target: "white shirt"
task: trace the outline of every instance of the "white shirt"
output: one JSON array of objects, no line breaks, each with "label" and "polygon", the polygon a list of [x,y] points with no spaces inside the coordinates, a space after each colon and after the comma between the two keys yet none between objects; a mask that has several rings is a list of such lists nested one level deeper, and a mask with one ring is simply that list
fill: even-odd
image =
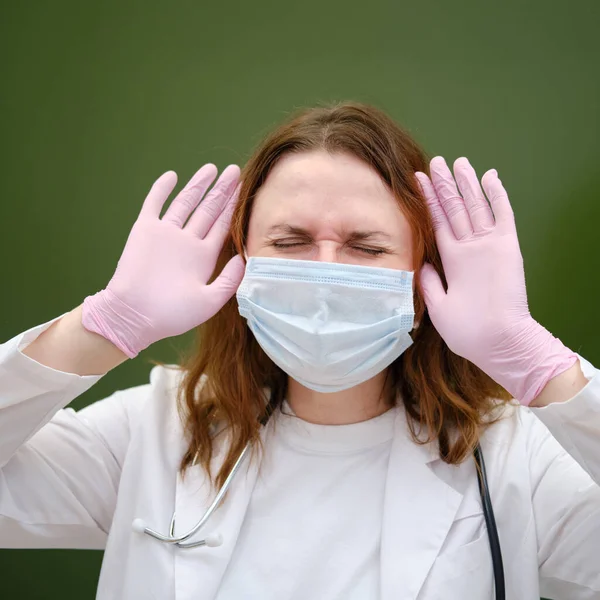
[{"label": "white shirt", "polygon": [[320,425],[309,423],[294,416],[290,406],[286,401],[272,437],[267,440],[268,449],[263,462],[262,472],[253,491],[234,551],[217,596],[218,600],[269,600],[318,598],[322,600],[362,600],[380,597],[379,582],[381,527],[386,476],[397,408],[393,408],[379,416],[360,423],[345,425]]},{"label": "white shirt", "polygon": [[[371,495],[380,505],[380,527],[373,509],[363,515],[372,525],[361,530],[360,519],[353,520],[348,532],[338,523],[329,523],[337,529],[295,530],[298,540],[281,540],[278,548],[272,531],[259,556],[245,556],[243,545],[261,543],[255,532],[262,529],[253,514],[270,503],[258,475],[259,461],[246,462],[234,479],[225,502],[193,540],[211,533],[221,533],[223,545],[182,550],[131,530],[135,518],[166,534],[173,511],[177,514],[176,533],[188,532],[213,500],[204,471],[196,464],[181,479],[177,470],[187,446],[176,407],[175,396],[181,373],[175,369],[154,367],[147,384],[120,391],[77,412],[65,406],[100,379],[60,372],[37,363],[19,351],[53,323],[49,320],[0,345],[0,546],[10,548],[96,548],[105,550],[97,596],[98,600],[214,600],[239,583],[237,569],[283,552],[299,557],[310,546],[319,557],[315,569],[324,561],[337,559],[340,567],[328,589],[331,594],[349,584],[353,572],[343,570],[344,558],[363,564],[372,591],[374,567],[367,553],[378,545],[375,537],[380,530],[378,599],[385,600],[479,600],[493,597],[492,564],[473,460],[450,466],[440,460],[434,444],[416,445],[409,437],[404,409],[400,406],[395,412],[382,500],[368,470],[352,488]],[[507,600],[538,600],[540,596],[561,600],[600,600],[600,380],[597,369],[579,357],[588,384],[570,400],[541,408],[508,407],[504,418],[485,432],[481,440],[504,561]],[[335,490],[356,474],[338,472],[337,485],[321,489],[325,503],[313,503],[304,513],[286,508],[300,524],[323,519],[329,502],[344,521],[357,504]],[[308,597],[322,597],[323,570],[313,572],[302,565]],[[214,474],[222,462],[229,442],[224,434],[216,439],[212,469]],[[347,535],[344,555],[330,556],[338,535]],[[353,534],[360,530],[364,554],[353,553]],[[266,443],[273,430],[269,423],[260,433]],[[289,500],[290,489],[274,491]],[[317,493],[319,474],[310,486]],[[270,581],[262,594],[268,598]]]}]

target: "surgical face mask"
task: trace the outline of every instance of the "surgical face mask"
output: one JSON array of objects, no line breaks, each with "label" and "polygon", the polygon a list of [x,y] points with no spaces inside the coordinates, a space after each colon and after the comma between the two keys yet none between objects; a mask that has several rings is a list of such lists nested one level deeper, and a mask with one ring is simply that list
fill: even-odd
[{"label": "surgical face mask", "polygon": [[413,272],[392,269],[314,261],[259,257],[250,257],[247,262],[245,274],[237,292],[239,310],[265,353],[285,372],[304,386],[319,392],[334,392],[350,388],[371,378],[387,367],[413,343],[409,333],[413,327],[414,312],[413,295]]}]

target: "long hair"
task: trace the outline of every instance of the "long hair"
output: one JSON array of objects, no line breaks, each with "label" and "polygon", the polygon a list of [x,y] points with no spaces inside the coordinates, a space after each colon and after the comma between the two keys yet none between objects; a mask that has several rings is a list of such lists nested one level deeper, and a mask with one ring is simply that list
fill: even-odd
[{"label": "long hair", "polygon": [[[429,319],[418,272],[425,261],[433,265],[447,287],[429,212],[414,175],[416,170],[429,173],[428,157],[410,135],[379,109],[363,104],[347,102],[302,111],[272,132],[256,149],[242,170],[240,191],[229,234],[218,259],[215,274],[236,254],[243,252],[254,199],[274,165],[284,154],[321,150],[333,153],[351,153],[375,169],[394,195],[412,230],[415,289],[415,318],[420,326],[411,332],[413,343],[388,369],[385,385],[404,403],[413,442],[421,444],[437,441],[440,457],[447,463],[458,464],[471,454],[484,428],[497,419],[493,418],[494,409],[510,400],[510,395],[475,365],[450,350]],[[281,404],[287,386],[287,375],[267,357],[238,312],[237,302],[234,296],[215,316],[198,328],[198,347],[184,362],[178,404],[189,445],[180,464],[182,475],[191,464],[199,463],[206,472],[212,485],[221,486],[246,444],[253,441],[253,458],[257,449],[263,450],[259,420],[265,411]],[[216,477],[211,472],[214,430],[219,422],[230,436],[229,450]],[[271,390],[271,403],[265,404],[265,390]]]}]

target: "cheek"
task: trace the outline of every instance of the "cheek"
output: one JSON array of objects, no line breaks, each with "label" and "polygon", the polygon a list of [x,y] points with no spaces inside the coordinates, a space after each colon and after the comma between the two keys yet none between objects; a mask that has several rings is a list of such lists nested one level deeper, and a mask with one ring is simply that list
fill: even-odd
[{"label": "cheek", "polygon": [[413,262],[410,253],[406,255],[383,256],[378,265],[382,267],[401,270],[412,271],[413,269]]}]

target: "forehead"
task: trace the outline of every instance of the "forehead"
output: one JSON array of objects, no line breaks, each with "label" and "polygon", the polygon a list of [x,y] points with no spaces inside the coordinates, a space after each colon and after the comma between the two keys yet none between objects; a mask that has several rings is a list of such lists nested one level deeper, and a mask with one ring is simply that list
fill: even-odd
[{"label": "forehead", "polygon": [[303,221],[300,226],[306,226],[312,221],[317,223],[326,220],[346,221],[349,225],[359,223],[363,226],[371,226],[380,229],[386,222],[389,230],[402,216],[397,200],[374,168],[353,155],[339,153],[331,154],[322,150],[302,153],[291,153],[283,156],[275,165],[256,195],[251,220],[267,227],[276,221],[293,219]]}]

